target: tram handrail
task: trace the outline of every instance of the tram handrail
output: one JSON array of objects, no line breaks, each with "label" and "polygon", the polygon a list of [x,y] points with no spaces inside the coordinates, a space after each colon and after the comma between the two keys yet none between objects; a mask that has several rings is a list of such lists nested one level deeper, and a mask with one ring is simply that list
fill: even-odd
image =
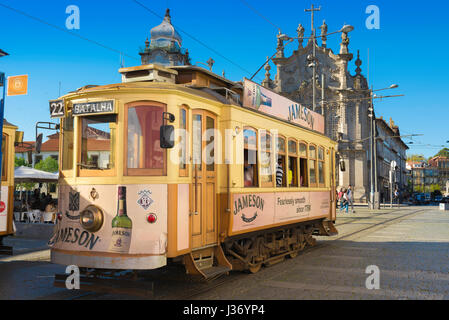
[{"label": "tram handrail", "polygon": [[92,169],[104,171],[106,169],[102,168],[98,167],[99,166],[87,165],[82,163],[78,163],[77,166],[82,167],[84,169]]}]

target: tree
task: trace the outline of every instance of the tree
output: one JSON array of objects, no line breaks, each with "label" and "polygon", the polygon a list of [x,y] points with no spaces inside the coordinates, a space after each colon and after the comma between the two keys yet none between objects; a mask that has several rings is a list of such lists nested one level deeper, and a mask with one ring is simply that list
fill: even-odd
[{"label": "tree", "polygon": [[30,167],[32,166],[29,164],[28,163],[25,159],[19,158],[16,156],[15,159],[15,166],[16,168],[19,167],[23,166]]},{"label": "tree", "polygon": [[436,157],[438,156],[445,157],[449,158],[449,148],[444,148],[438,152],[435,156]]},{"label": "tree", "polygon": [[407,161],[426,161],[426,157],[425,159],[424,155],[420,154],[412,154],[407,157]]},{"label": "tree", "polygon": [[35,169],[47,172],[54,173],[59,171],[59,166],[58,161],[51,157],[49,157],[44,160],[42,160],[38,163],[35,165]]}]

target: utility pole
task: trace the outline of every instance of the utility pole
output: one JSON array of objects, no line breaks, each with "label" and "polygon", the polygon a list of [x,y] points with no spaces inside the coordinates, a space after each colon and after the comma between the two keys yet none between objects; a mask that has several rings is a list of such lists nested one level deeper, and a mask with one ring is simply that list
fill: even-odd
[{"label": "utility pole", "polygon": [[321,114],[325,117],[324,107],[325,101],[325,77],[324,73],[322,73],[321,78],[322,93],[321,100]]},{"label": "utility pole", "polygon": [[374,162],[374,209],[379,211],[380,207],[380,196],[378,186],[378,180],[377,159],[377,134],[376,123],[376,119],[374,111],[373,92],[373,85],[371,88],[372,97],[373,119],[372,118],[373,124],[373,140]]},{"label": "utility pole", "polygon": [[374,150],[373,146],[375,142],[373,135],[374,130],[373,129],[373,124],[374,112],[372,94],[372,89],[370,93],[371,97],[371,103],[369,111],[370,111],[369,118],[370,116],[370,159],[371,163],[370,168],[370,208],[372,211],[374,208],[374,182],[373,184],[374,178],[374,160],[375,162],[374,154]]},{"label": "utility pole", "polygon": [[[4,109],[6,93],[6,77],[5,73],[1,72],[0,73],[0,84],[3,88],[3,95],[0,101],[0,133],[3,134],[4,113]],[[2,166],[3,162],[2,160],[3,156],[2,149],[2,139],[0,139],[0,172],[2,172]],[[8,56],[9,54],[1,50],[0,51],[0,57]],[[0,194],[0,201],[1,199],[1,192]],[[5,163],[6,165],[6,160]],[[1,241],[0,244],[1,246]]]},{"label": "utility pole", "polygon": [[305,9],[305,12],[311,12],[311,25],[313,45],[312,66],[313,70],[312,83],[312,97],[313,101],[312,104],[312,108],[315,113],[316,110],[316,49],[315,45],[316,39],[316,31],[314,27],[314,13],[320,11],[321,11],[321,5],[319,8],[315,8],[313,4],[312,4],[310,9]]}]

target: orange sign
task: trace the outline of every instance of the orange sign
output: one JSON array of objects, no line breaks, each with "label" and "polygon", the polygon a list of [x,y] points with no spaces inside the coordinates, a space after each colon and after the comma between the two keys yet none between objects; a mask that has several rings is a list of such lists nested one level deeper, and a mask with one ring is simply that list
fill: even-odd
[{"label": "orange sign", "polygon": [[19,76],[16,76],[8,77],[8,87],[7,94],[8,96],[25,95],[27,94],[28,86],[28,75],[23,75]]}]

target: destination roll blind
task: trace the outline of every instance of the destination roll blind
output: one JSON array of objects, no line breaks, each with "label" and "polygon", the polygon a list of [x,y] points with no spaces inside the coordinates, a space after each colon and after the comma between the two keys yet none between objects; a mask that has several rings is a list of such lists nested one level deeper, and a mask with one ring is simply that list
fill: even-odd
[{"label": "destination roll blind", "polygon": [[85,115],[98,114],[102,114],[115,113],[114,101],[112,100],[110,101],[91,102],[87,103],[80,103],[74,104],[73,109],[73,115],[76,116]]}]

